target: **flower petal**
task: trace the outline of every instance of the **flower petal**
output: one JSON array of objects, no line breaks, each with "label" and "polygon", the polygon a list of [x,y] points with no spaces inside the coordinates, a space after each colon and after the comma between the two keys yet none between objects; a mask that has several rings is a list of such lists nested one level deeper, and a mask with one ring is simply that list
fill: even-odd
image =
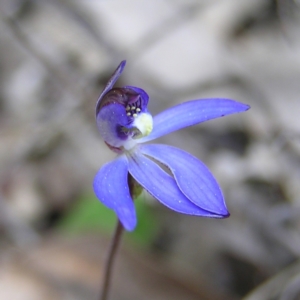
[{"label": "flower petal", "polygon": [[245,111],[249,109],[249,106],[232,100],[226,99],[221,99],[217,98],[215,99],[205,99],[189,101],[175,106],[168,109],[155,116],[153,120],[154,121],[153,130],[151,134],[139,140],[141,143],[155,139],[170,133],[174,131],[206,121],[212,119],[225,116],[226,115]]},{"label": "flower petal", "polygon": [[99,112],[96,119],[98,129],[101,136],[106,143],[114,147],[121,147],[128,138],[128,135],[122,131],[122,127],[126,127],[128,124],[128,118],[125,108],[121,105],[117,103],[114,103],[109,105],[104,106]]},{"label": "flower petal", "polygon": [[136,219],[136,214],[133,201],[130,195],[128,184],[128,161],[125,155],[119,157],[113,161],[106,164],[99,170],[94,179],[93,185],[94,191],[96,195],[103,204],[115,211],[126,230],[132,231],[135,228],[137,220]]},{"label": "flower petal", "polygon": [[108,91],[112,89],[114,85],[122,73],[126,64],[126,60],[123,60],[119,65],[110,78],[107,83],[103,90],[98,98],[96,105],[96,116],[98,112],[98,107],[100,103],[102,98]]},{"label": "flower petal", "polygon": [[137,182],[147,190],[150,194],[164,205],[177,212],[187,214],[207,217],[222,218],[223,216],[205,210],[197,206],[191,202],[189,200],[180,190],[177,185],[176,181],[159,166],[151,160],[137,151],[135,153],[131,153],[129,159],[129,172]]},{"label": "flower petal", "polygon": [[167,166],[171,171],[174,176],[179,188],[186,197],[192,202],[203,209],[219,215],[228,216],[229,214],[227,210],[223,196],[220,187],[211,173],[205,165],[195,157],[180,149],[171,146],[155,144],[148,145],[140,145],[140,151]]}]

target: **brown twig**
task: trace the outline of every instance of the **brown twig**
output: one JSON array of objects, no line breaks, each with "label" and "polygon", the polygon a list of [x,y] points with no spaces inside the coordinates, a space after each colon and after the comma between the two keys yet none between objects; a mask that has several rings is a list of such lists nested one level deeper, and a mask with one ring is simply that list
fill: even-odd
[{"label": "brown twig", "polygon": [[116,256],[120,243],[123,231],[123,227],[119,220],[118,221],[117,225],[115,229],[114,235],[111,242],[104,268],[103,280],[102,281],[102,286],[99,300],[107,300],[108,294],[110,287],[111,277],[112,271]]}]

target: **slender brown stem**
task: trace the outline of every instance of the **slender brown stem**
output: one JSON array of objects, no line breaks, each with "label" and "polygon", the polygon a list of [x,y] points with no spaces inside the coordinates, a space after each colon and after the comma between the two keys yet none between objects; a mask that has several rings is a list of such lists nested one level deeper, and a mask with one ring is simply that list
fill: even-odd
[{"label": "slender brown stem", "polygon": [[110,246],[104,268],[103,280],[102,281],[102,286],[99,300],[107,300],[109,289],[110,288],[111,276],[113,266],[116,256],[117,251],[120,243],[123,231],[123,227],[119,220],[118,221],[117,226],[116,226],[113,238],[112,238]]}]

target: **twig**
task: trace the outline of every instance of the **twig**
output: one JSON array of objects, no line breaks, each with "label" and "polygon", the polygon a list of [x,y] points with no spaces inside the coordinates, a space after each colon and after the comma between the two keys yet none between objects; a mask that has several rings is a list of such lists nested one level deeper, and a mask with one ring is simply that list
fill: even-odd
[{"label": "twig", "polygon": [[119,220],[118,221],[110,246],[104,268],[104,272],[102,284],[102,287],[99,300],[107,300],[107,298],[110,286],[112,269],[115,261],[116,255],[121,239],[123,231],[123,227]]}]

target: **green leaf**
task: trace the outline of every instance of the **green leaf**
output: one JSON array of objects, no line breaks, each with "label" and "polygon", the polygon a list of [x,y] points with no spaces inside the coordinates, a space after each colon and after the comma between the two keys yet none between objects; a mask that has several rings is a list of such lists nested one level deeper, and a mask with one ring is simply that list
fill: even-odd
[{"label": "green leaf", "polygon": [[[115,227],[117,220],[115,213],[101,204],[93,194],[83,194],[65,216],[60,221],[57,225],[57,229],[65,234],[72,235],[78,235],[86,233],[99,232],[110,234],[112,233]],[[138,223],[136,229],[131,233],[126,233],[126,239],[141,246],[148,246],[153,240],[156,234],[158,227],[155,217],[151,208],[145,200],[145,196],[143,195],[135,201],[135,203],[138,219]]]},{"label": "green leaf", "polygon": [[107,208],[98,201],[94,195],[88,194],[83,194],[78,200],[70,210],[58,224],[58,229],[66,233],[73,234],[81,234],[85,232],[99,231],[100,230],[105,232],[110,231],[114,228],[116,221],[116,217],[113,211]]}]

